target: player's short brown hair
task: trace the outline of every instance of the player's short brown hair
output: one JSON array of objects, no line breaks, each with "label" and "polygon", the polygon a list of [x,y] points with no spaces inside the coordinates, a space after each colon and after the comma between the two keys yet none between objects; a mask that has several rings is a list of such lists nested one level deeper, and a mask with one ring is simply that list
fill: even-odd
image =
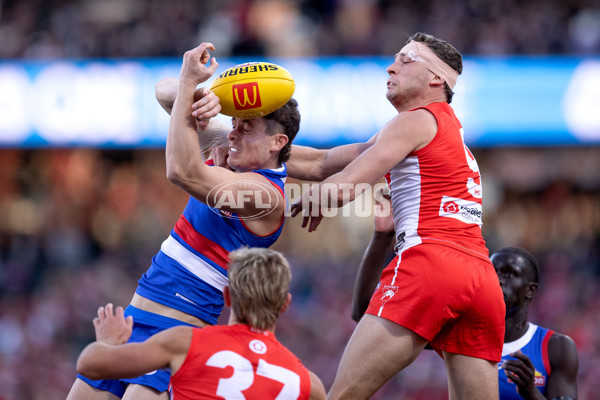
[{"label": "player's short brown hair", "polygon": [[262,117],[265,121],[267,134],[272,135],[276,133],[284,133],[288,138],[288,143],[280,150],[278,162],[282,163],[288,161],[290,157],[292,143],[299,130],[301,117],[298,108],[298,102],[292,98],[283,106],[273,112]]},{"label": "player's short brown hair", "polygon": [[239,322],[245,323],[256,329],[265,330],[274,326],[285,301],[291,281],[291,271],[288,263],[281,253],[274,250],[263,248],[242,248],[229,253],[230,260],[228,272],[231,301],[231,307]]}]

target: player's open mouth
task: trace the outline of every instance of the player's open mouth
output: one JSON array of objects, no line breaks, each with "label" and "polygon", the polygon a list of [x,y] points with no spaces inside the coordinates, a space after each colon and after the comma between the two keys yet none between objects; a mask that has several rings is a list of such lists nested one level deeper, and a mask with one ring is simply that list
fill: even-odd
[{"label": "player's open mouth", "polygon": [[239,150],[237,148],[231,147],[229,149],[230,154],[231,153],[237,153]]}]

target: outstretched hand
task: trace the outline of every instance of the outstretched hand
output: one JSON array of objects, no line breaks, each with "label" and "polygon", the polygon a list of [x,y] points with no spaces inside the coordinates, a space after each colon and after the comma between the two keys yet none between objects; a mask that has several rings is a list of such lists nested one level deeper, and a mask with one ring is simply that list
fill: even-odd
[{"label": "outstretched hand", "polygon": [[213,43],[202,43],[195,48],[184,53],[180,76],[180,83],[196,86],[199,84],[204,82],[210,78],[218,68],[218,64],[215,58],[210,56],[209,50],[215,50]]},{"label": "outstretched hand", "polygon": [[311,232],[315,231],[321,222],[323,218],[320,205],[318,201],[319,196],[314,197],[313,193],[320,194],[319,185],[313,186],[298,199],[291,207],[291,216],[294,217],[302,212],[303,219],[302,224],[302,228],[306,228],[308,225],[308,231]]},{"label": "outstretched hand", "polygon": [[123,344],[127,342],[131,335],[133,324],[133,319],[130,315],[125,319],[123,307],[120,306],[115,309],[113,314],[113,303],[109,303],[104,307],[99,307],[98,312],[98,317],[94,318],[93,323],[95,328],[96,338],[97,342],[102,342],[113,345]]}]

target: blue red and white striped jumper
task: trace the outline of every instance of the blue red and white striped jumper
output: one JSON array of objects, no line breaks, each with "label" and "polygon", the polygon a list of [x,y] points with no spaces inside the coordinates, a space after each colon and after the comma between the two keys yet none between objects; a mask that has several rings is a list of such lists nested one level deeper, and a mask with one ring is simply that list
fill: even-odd
[{"label": "blue red and white striped jumper", "polygon": [[[162,243],[160,251],[153,257],[151,266],[138,282],[137,294],[156,302],[194,316],[210,324],[215,324],[224,304],[222,290],[228,284],[227,269],[229,252],[242,247],[269,247],[278,239],[283,227],[283,220],[277,229],[269,235],[259,236],[251,232],[240,218],[233,214],[226,214],[191,197],[180,218],[166,240]],[[287,175],[286,165],[276,169],[267,169],[251,171],[265,176],[285,197],[284,186]]]},{"label": "blue red and white striped jumper", "polygon": [[510,359],[515,359],[509,355],[519,350],[524,354],[529,357],[535,369],[534,384],[544,396],[545,394],[548,377],[552,371],[548,357],[548,341],[555,331],[540,327],[532,323],[528,323],[528,329],[522,337],[512,342],[505,343],[503,347],[502,358],[498,365],[500,398],[502,400],[521,400],[524,398],[519,395],[516,384],[506,376],[504,369],[500,367],[505,360]]}]

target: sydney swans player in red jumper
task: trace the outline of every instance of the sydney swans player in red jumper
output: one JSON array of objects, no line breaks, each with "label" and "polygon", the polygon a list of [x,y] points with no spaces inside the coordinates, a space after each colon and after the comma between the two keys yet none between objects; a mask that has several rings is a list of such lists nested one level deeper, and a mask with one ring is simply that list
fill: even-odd
[{"label": "sydney swans player in red jumper", "polygon": [[[211,160],[204,161],[201,151],[222,142],[202,131],[209,119],[220,111],[219,99],[207,89],[197,89],[197,85],[205,81],[216,71],[218,64],[208,53],[215,48],[209,43],[203,43],[196,48],[185,53],[180,76],[172,103],[168,105],[171,117],[166,149],[167,178],[175,185],[191,196],[181,216],[155,256],[147,272],[140,278],[138,286],[124,315],[133,316],[134,324],[130,341],[139,342],[160,331],[177,325],[202,326],[215,324],[224,304],[223,290],[227,283],[228,252],[243,247],[269,247],[276,241],[282,230],[286,202],[283,187],[286,177],[285,162],[289,156],[291,142],[299,129],[300,117],[296,101],[292,99],[281,108],[261,118],[246,120],[233,118],[233,128],[227,130],[228,155],[226,167],[211,166]],[[160,369],[149,374],[121,380],[92,380],[81,375],[76,379],[67,400],[134,399],[168,399],[169,370]],[[162,85],[157,86],[157,96],[160,100],[163,94]]]},{"label": "sydney swans player in red jumper", "polygon": [[287,309],[292,298],[288,291],[291,278],[289,264],[281,254],[273,250],[261,248],[245,248],[230,253],[229,286],[224,287],[224,298],[231,311],[228,325],[197,328],[184,326],[174,327],[159,333],[140,343],[126,343],[131,333],[132,317],[125,318],[121,307],[117,307],[115,315],[112,304],[100,308],[94,322],[97,341],[87,346],[78,359],[77,368],[80,373],[94,379],[113,379],[136,376],[161,368],[171,368],[171,391],[173,399],[180,400],[238,398],[267,400],[272,399],[325,399],[325,390],[319,378],[313,373],[307,370],[297,358],[275,338],[275,326],[279,313]]},{"label": "sydney swans player in red jumper", "polygon": [[453,46],[430,35],[418,33],[411,37],[388,68],[387,97],[398,112],[369,142],[324,150],[294,147],[289,165],[290,176],[303,179],[328,178],[305,195],[293,210],[293,215],[304,210],[304,224],[314,231],[322,219],[320,206],[341,206],[361,194],[359,184],[373,184],[388,173],[396,236],[396,258],[385,268],[365,315],[358,324],[346,348],[329,395],[331,399],[367,399],[398,372],[413,362],[428,343],[443,356],[448,376],[450,399],[498,399],[497,362],[501,359],[505,312],[501,289],[481,233],[482,215],[482,190],[478,165],[463,140],[463,130],[450,105],[458,75],[462,72],[462,56]]}]

